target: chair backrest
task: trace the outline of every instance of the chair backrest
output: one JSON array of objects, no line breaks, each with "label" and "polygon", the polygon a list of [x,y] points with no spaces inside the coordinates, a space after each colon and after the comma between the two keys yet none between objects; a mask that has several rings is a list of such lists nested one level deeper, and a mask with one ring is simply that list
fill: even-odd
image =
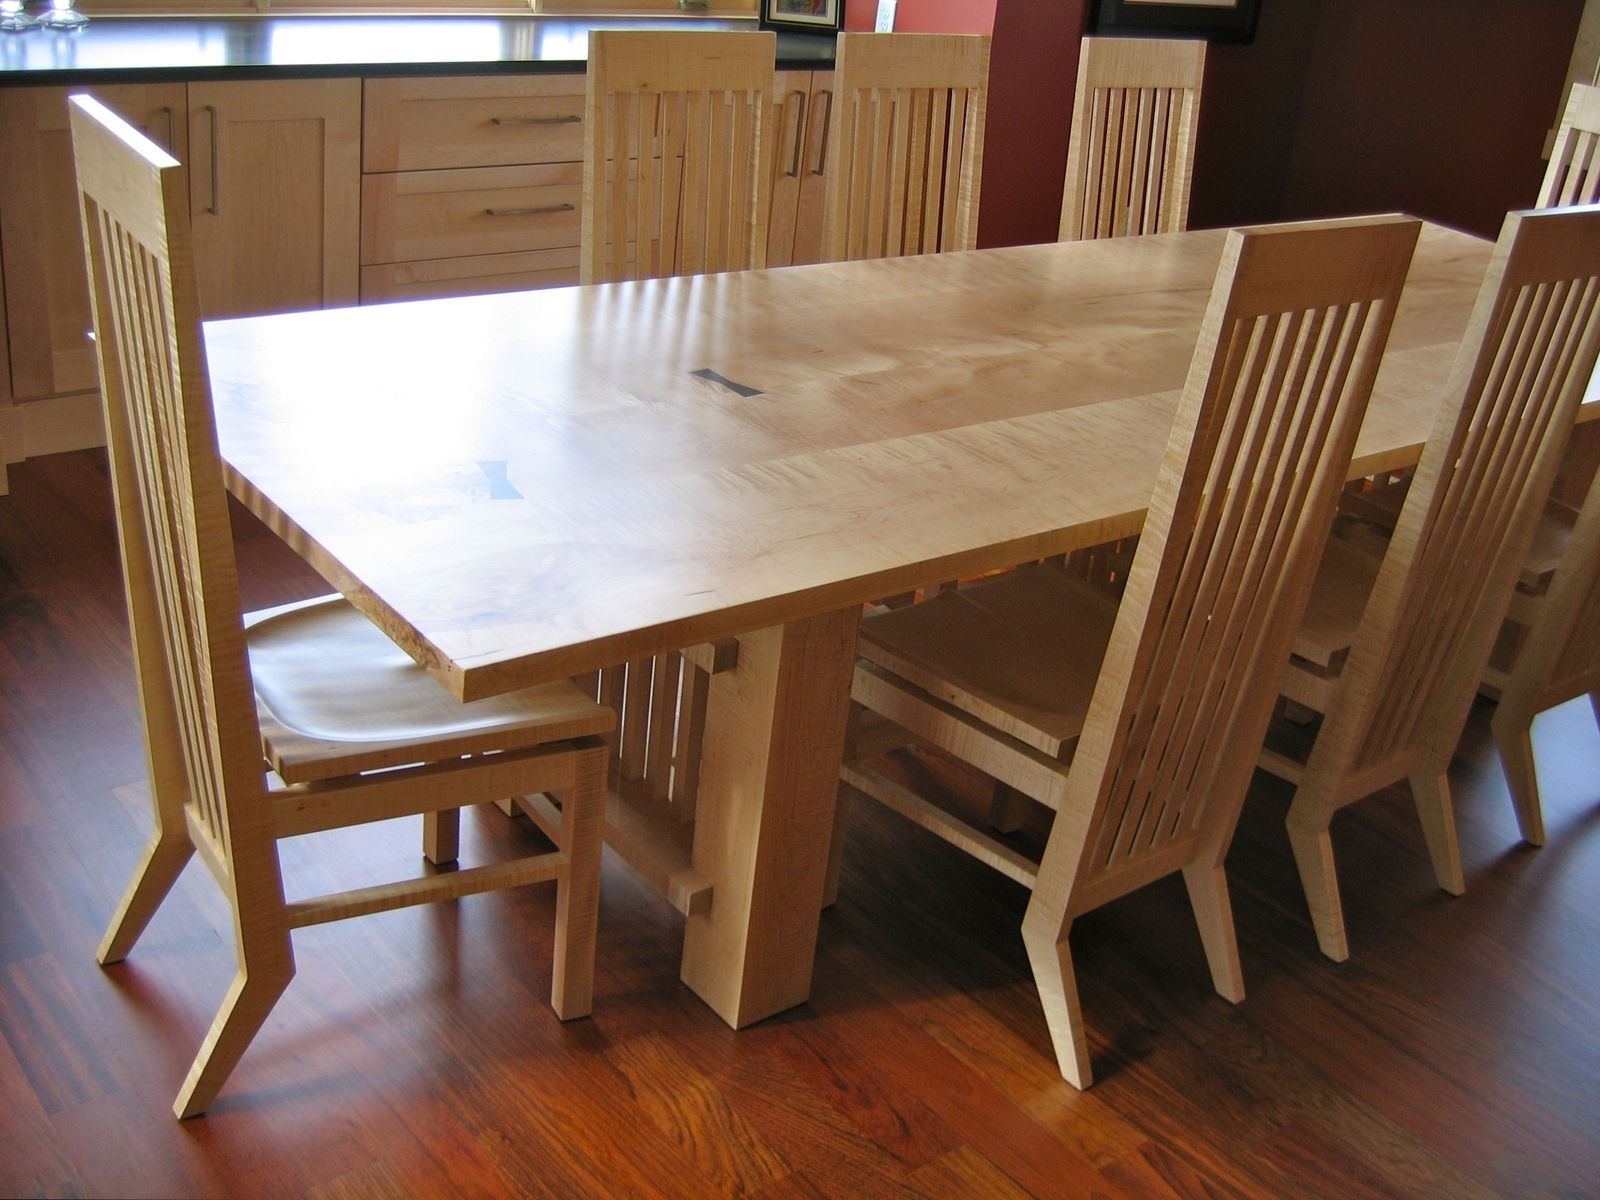
[{"label": "chair backrest", "polygon": [[1187,227],[1194,150],[1205,61],[1205,42],[1194,40],[1084,38],[1081,48],[1059,235],[1065,241],[1180,231]]},{"label": "chair backrest", "polygon": [[768,109],[773,84],[777,37],[770,32],[595,30],[589,35],[580,278],[587,283],[739,270],[764,267],[770,187]]},{"label": "chair backrest", "polygon": [[835,105],[824,210],[823,255],[828,262],[969,249],[976,245],[990,43],[988,36],[969,35],[860,33],[839,35],[836,52]]},{"label": "chair backrest", "polygon": [[1342,674],[1341,696],[1328,713],[1307,771],[1321,771],[1323,755],[1344,765],[1341,774],[1392,777],[1409,774],[1425,753],[1446,757],[1452,753],[1498,632],[1600,347],[1600,206],[1508,214],[1445,393]]},{"label": "chair backrest", "polygon": [[1536,204],[1540,208],[1594,203],[1600,200],[1600,88],[1579,82],[1573,85],[1553,145],[1549,161]]},{"label": "chair backrest", "polygon": [[70,119],[107,435],[134,646],[147,724],[167,729],[183,763],[151,763],[158,791],[168,783],[181,787],[217,853],[229,859],[243,826],[266,821],[264,768],[246,655],[227,504],[206,375],[192,262],[186,188],[179,163],[97,101],[79,94],[70,98]]},{"label": "chair backrest", "polygon": [[1168,447],[1040,875],[1066,870],[1074,908],[1091,907],[1227,846],[1332,520],[1420,225],[1405,217],[1376,217],[1230,232]]}]

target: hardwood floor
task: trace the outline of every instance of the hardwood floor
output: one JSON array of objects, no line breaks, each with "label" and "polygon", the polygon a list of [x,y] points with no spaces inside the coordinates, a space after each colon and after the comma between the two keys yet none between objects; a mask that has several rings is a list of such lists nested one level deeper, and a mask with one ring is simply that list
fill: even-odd
[{"label": "hardwood floor", "polygon": [[[1479,711],[1453,774],[1469,891],[1455,900],[1436,889],[1408,797],[1395,790],[1350,809],[1335,823],[1353,957],[1337,967],[1317,953],[1282,826],[1286,792],[1260,775],[1229,863],[1249,997],[1236,1008],[1214,995],[1180,883],[1150,889],[1080,920],[1072,935],[1099,1083],[1081,1095],[1058,1078],[1020,940],[1023,891],[887,813],[858,804],[839,903],[823,917],[812,1002],[737,1035],[677,982],[682,920],[613,858],[606,862],[594,1018],[562,1027],[546,1005],[554,891],[537,887],[300,932],[297,977],[208,1116],[179,1124],[168,1107],[235,966],[226,911],[208,878],[192,866],[124,965],[102,971],[93,950],[148,830],[142,753],[104,469],[94,452],[17,464],[0,519],[0,1195],[951,1196],[1573,1197],[1593,1195],[1600,1145],[1600,736],[1586,702],[1548,713],[1534,728],[1550,829],[1544,850],[1523,846]],[[284,859],[290,893],[421,863],[418,824],[402,822],[290,845]],[[240,518],[245,603],[257,607],[324,590],[268,533]],[[464,861],[533,836],[490,809],[463,820]],[[903,769],[938,772],[955,797],[978,795],[973,782],[918,759]]]}]

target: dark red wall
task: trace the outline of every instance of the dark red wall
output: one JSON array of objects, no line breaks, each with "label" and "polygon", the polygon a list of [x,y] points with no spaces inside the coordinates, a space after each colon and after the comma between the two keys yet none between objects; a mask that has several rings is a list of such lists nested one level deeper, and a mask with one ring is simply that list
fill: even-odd
[{"label": "dark red wall", "polygon": [[[1508,209],[1532,203],[1543,168],[1541,149],[1562,105],[1561,90],[1584,0],[1262,0],[1256,38],[1249,46],[1214,45],[1209,49],[1189,222],[1195,228],[1395,210],[1493,236]],[[993,35],[979,242],[989,247],[1055,239],[1079,48],[1093,0],[899,0],[897,28],[909,31],[987,32]],[[851,0],[846,9],[847,28],[871,28],[876,0]]]},{"label": "dark red wall", "polygon": [[1546,133],[1560,114],[1564,78],[1582,8],[1580,0],[1335,0],[1323,3],[1300,106],[1300,120],[1284,175],[1281,212],[1285,218],[1335,215],[1395,208],[1484,234],[1496,234],[1507,209],[1532,204],[1543,169],[1541,154]]}]

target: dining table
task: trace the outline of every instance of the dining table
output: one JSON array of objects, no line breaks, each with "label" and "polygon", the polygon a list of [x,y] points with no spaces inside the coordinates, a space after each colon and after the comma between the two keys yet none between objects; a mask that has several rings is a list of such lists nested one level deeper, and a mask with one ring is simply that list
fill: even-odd
[{"label": "dining table", "polygon": [[[736,647],[732,668],[710,676],[694,820],[677,850],[628,841],[627,855],[650,880],[667,877],[650,855],[676,853],[703,884],[685,918],[681,979],[738,1029],[809,997],[862,605],[936,581],[969,577],[1138,534],[1226,240],[1226,230],[1199,231],[518,292],[207,322],[204,343],[229,491],[463,702],[701,644]],[[1425,223],[1350,472],[1352,479],[1414,464],[1426,437],[1493,246],[1476,236]]]}]

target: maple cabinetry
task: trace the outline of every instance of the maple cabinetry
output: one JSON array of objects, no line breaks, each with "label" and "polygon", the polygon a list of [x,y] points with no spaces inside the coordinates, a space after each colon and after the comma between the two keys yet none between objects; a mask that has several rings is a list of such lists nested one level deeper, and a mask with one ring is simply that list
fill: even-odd
[{"label": "maple cabinetry", "polygon": [[583,151],[584,78],[583,74],[368,80],[365,86],[361,247],[362,302],[492,292],[577,282]]},{"label": "maple cabinetry", "polygon": [[827,141],[833,110],[833,71],[779,71],[776,76],[772,98],[775,133],[767,262],[768,267],[819,262],[821,255],[821,232],[824,186],[827,167]]},{"label": "maple cabinetry", "polygon": [[73,91],[91,91],[185,163],[190,189],[197,276],[203,313],[209,318],[356,302],[358,291],[356,248],[359,217],[360,81],[336,79],[5,88],[0,97],[0,276],[5,290],[3,360],[0,364],[0,468],[24,457],[98,444],[102,439],[72,159],[65,98]]}]

